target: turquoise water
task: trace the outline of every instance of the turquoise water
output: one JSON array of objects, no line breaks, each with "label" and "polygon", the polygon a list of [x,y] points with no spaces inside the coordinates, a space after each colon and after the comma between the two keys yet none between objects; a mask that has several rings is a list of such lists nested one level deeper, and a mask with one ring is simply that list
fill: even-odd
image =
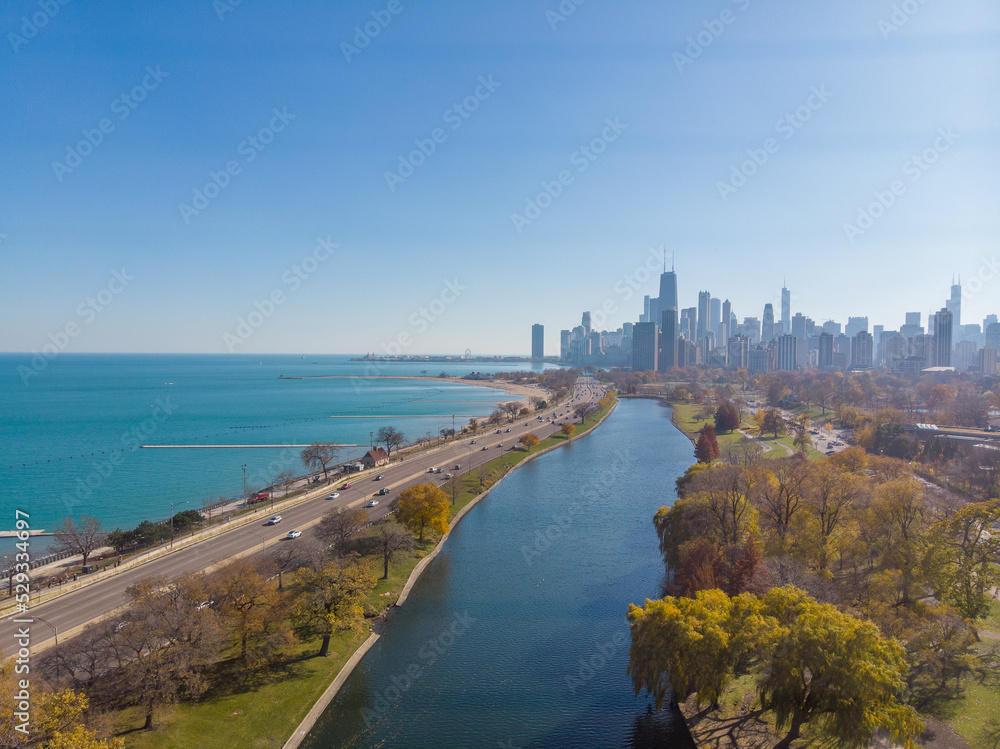
[{"label": "turquoise water", "polygon": [[692,461],[690,441],[671,425],[668,409],[653,401],[627,400],[594,433],[527,464],[510,475],[466,515],[414,587],[410,599],[388,619],[377,642],[348,679],[303,745],[309,749],[389,747],[416,749],[610,747],[693,747],[682,724],[671,713],[650,714],[650,699],[634,696],[627,673],[627,605],[658,596],[664,572],[651,519],[658,507],[674,501],[674,481]]},{"label": "turquoise water", "polygon": [[[473,369],[486,372],[529,369],[527,363],[503,365],[421,363],[375,364],[350,361],[348,356],[60,355],[29,376],[22,376],[32,363],[30,355],[0,354],[0,483],[5,487],[0,505],[0,529],[12,527],[14,508],[30,512],[32,528],[51,528],[66,516],[86,514],[102,518],[106,529],[133,527],[144,519],[163,519],[173,510],[198,508],[209,498],[241,496],[245,463],[249,488],[267,486],[279,470],[290,468],[303,474],[298,449],[210,449],[158,450],[138,449],[137,444],[306,444],[316,441],[363,444],[363,448],[344,450],[344,458],[365,452],[372,431],[390,423],[412,438],[452,426],[451,415],[480,416],[488,414],[502,394],[492,389],[461,384],[365,378],[369,375],[464,375]],[[351,375],[351,379],[278,379],[283,376]],[[333,415],[357,417],[379,415],[426,415],[430,418],[329,418]],[[39,539],[33,545],[37,554],[45,543]]]}]

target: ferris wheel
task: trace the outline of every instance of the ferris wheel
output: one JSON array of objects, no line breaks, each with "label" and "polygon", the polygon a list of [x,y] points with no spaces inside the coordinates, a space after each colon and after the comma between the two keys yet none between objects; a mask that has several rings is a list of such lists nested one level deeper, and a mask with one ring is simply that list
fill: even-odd
[{"label": "ferris wheel", "polygon": [[472,358],[472,354],[471,349],[467,348],[465,351],[464,356],[465,359],[470,359]]}]

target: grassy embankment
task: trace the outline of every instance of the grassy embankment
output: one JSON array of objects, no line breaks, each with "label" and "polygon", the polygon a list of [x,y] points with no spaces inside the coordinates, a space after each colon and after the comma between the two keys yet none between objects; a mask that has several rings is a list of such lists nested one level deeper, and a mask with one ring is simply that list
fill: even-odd
[{"label": "grassy embankment", "polygon": [[[281,747],[358,647],[368,638],[368,629],[361,633],[335,638],[331,641],[329,658],[317,658],[319,640],[298,643],[284,664],[264,683],[254,690],[234,689],[233,660],[222,661],[208,672],[209,689],[198,702],[176,704],[158,713],[156,730],[147,732],[135,729],[143,724],[144,715],[141,708],[132,708],[115,713],[115,724],[129,749],[231,749],[235,747]],[[568,436],[558,433],[527,450],[520,447],[510,450],[488,462],[485,471],[475,470],[461,474],[461,489],[452,508],[452,518],[528,456],[566,442]],[[429,538],[412,552],[398,557],[391,565],[389,579],[379,580],[368,602],[379,612],[394,604],[416,565],[436,547],[438,540]],[[587,417],[585,424],[577,424],[575,437],[590,431],[612,407],[613,403]],[[518,426],[512,440],[531,430]],[[373,561],[380,573],[382,561],[379,557]],[[230,651],[223,655],[229,659],[234,654]]]},{"label": "grassy embankment", "polygon": [[[698,433],[705,424],[714,424],[714,416],[706,414],[704,405],[680,403],[673,405],[672,422],[693,441],[697,439]],[[762,454],[764,458],[769,459],[788,457],[789,453],[783,445],[788,447],[794,453],[796,449],[792,443],[794,438],[789,435],[775,439],[768,435],[761,435],[759,429],[745,416],[741,427],[747,434],[760,440],[773,449]],[[721,452],[724,456],[727,446],[742,440],[742,435],[735,431],[731,433],[717,434],[717,438]],[[826,457],[823,453],[810,447],[807,452],[807,458],[812,461],[819,460]]]}]

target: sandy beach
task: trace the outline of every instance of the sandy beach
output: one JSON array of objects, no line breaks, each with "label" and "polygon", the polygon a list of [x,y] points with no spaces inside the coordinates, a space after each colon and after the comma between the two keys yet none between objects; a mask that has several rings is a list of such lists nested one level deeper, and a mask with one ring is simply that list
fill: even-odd
[{"label": "sandy beach", "polygon": [[[496,381],[475,380],[458,377],[425,376],[415,375],[366,375],[362,376],[354,375],[309,375],[305,376],[282,376],[278,379],[298,380],[303,379],[387,379],[435,381],[457,384],[480,386],[500,390],[509,395],[521,397],[527,399],[533,396],[541,397],[547,400],[551,399],[551,392],[542,386],[535,384],[516,384],[500,380]],[[498,403],[507,399],[499,398]]]}]

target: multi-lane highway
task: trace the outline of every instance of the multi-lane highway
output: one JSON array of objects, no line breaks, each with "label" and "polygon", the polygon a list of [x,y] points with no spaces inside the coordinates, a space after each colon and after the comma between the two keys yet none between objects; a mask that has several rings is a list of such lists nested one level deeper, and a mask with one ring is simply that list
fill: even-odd
[{"label": "multi-lane highway", "polygon": [[[262,510],[259,520],[233,529],[91,584],[31,608],[28,614],[40,617],[57,629],[62,640],[78,633],[83,626],[104,616],[124,604],[126,589],[141,579],[153,577],[170,579],[186,573],[203,570],[237,556],[275,548],[279,544],[296,544],[297,540],[284,540],[289,530],[304,530],[317,523],[326,512],[341,507],[362,507],[374,498],[379,500],[378,506],[366,510],[374,520],[388,513],[392,499],[408,486],[429,481],[444,484],[446,473],[464,472],[498,456],[501,451],[516,448],[518,437],[530,432],[544,439],[560,428],[556,425],[565,420],[574,420],[573,409],[584,403],[596,403],[606,392],[594,379],[580,378],[571,399],[543,412],[541,421],[536,416],[500,427],[486,427],[474,437],[466,436],[440,447],[416,453],[381,469],[382,478],[378,480],[371,474],[352,481],[349,488],[343,488],[343,481],[311,491],[309,498],[281,511],[282,523],[273,526],[265,525],[271,514]],[[0,649],[9,651],[16,626],[8,616],[0,624]],[[53,643],[52,639],[33,642],[35,653]],[[388,496],[374,496],[383,486],[389,490]],[[441,474],[429,474],[431,467],[444,469]],[[38,637],[45,628],[34,628],[34,636]],[[332,492],[340,494],[336,499],[325,499]]]}]

